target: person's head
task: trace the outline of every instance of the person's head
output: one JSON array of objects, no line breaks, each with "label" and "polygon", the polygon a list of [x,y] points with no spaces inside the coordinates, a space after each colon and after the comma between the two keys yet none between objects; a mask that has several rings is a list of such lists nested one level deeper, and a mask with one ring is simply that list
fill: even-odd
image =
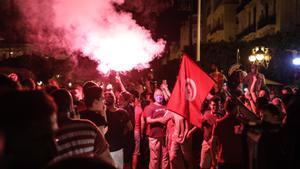
[{"label": "person's head", "polygon": [[54,99],[55,102],[57,106],[58,117],[58,121],[63,120],[60,118],[63,118],[70,117],[70,113],[74,111],[73,99],[71,93],[65,89],[58,89],[51,94]]},{"label": "person's head", "polygon": [[0,94],[4,92],[10,91],[13,90],[18,90],[20,89],[20,85],[16,82],[11,79],[7,76],[3,74],[0,74]]},{"label": "person's head", "polygon": [[253,64],[251,66],[251,73],[258,73],[258,69],[257,65]]},{"label": "person's head", "polygon": [[258,97],[256,101],[256,109],[258,114],[261,115],[262,108],[269,103],[267,99],[264,97]]},{"label": "person's head", "polygon": [[0,133],[3,133],[5,141],[3,157],[8,161],[5,161],[8,168],[41,168],[49,162],[54,157],[55,153],[54,132],[57,128],[56,117],[56,105],[51,97],[41,91],[14,91],[5,94],[0,97],[1,116],[0,121]]},{"label": "person's head", "polygon": [[72,96],[75,101],[78,101],[83,100],[83,89],[81,85],[76,84],[76,86],[75,84],[71,91]]},{"label": "person's head", "polygon": [[236,115],[237,113],[237,104],[233,101],[230,99],[228,99],[224,104],[224,108],[226,112],[232,115]]},{"label": "person's head", "polygon": [[111,84],[107,84],[105,90],[105,92],[113,92],[114,88],[113,90],[113,85]]},{"label": "person's head", "polygon": [[85,96],[87,89],[93,87],[99,87],[95,82],[91,81],[88,81],[84,83],[82,89],[83,87],[82,91],[83,89],[83,95]]},{"label": "person's head", "polygon": [[139,94],[140,96],[144,91],[144,86],[142,84],[138,83],[137,85],[136,83],[135,89]]},{"label": "person's head", "polygon": [[124,91],[122,92],[121,92],[118,99],[118,103],[119,107],[122,107],[123,108],[127,106],[132,102],[133,98],[133,97],[129,92],[125,91]]},{"label": "person's head", "polygon": [[284,112],[284,109],[282,100],[279,98],[275,98],[272,100],[272,104],[276,106],[281,112]]},{"label": "person's head", "polygon": [[138,91],[134,90],[132,91],[131,91],[134,102],[135,105],[140,104],[140,95]]},{"label": "person's head", "polygon": [[282,94],[282,95],[291,94],[293,94],[293,92],[291,88],[289,87],[285,87],[281,90]]},{"label": "person's head", "polygon": [[88,109],[95,111],[99,111],[101,112],[105,110],[104,100],[102,88],[98,87],[89,87],[91,88],[87,88],[86,91],[84,99],[85,104]]},{"label": "person's head", "polygon": [[116,98],[113,92],[105,92],[105,96],[104,94],[105,98],[105,104],[106,106],[111,107],[115,106],[116,100]]},{"label": "person's head", "polygon": [[21,81],[22,89],[25,90],[35,90],[36,89],[36,85],[33,79],[29,78],[27,79],[25,79]]},{"label": "person's head", "polygon": [[162,104],[164,99],[164,97],[162,91],[160,89],[156,89],[153,96],[156,103]]},{"label": "person's head", "polygon": [[218,97],[214,97],[210,99],[209,102],[209,107],[212,113],[217,113],[219,110],[220,98]]},{"label": "person's head", "polygon": [[286,87],[281,90],[282,94],[282,100],[285,105],[289,105],[288,104],[290,101],[293,95],[292,89],[290,87]]},{"label": "person's head", "polygon": [[17,73],[13,73],[15,72],[11,73],[8,75],[9,78],[16,82],[19,82],[19,75],[18,77]]},{"label": "person's head", "polygon": [[281,124],[282,120],[282,115],[278,108],[275,105],[271,104],[267,104],[262,107],[262,120],[269,123],[274,124]]},{"label": "person's head", "polygon": [[266,97],[264,98],[269,99],[269,91],[266,89],[261,89],[259,92],[258,96],[261,97]]},{"label": "person's head", "polygon": [[218,71],[218,69],[217,65],[213,63],[212,65],[211,63],[211,71],[214,72]]},{"label": "person's head", "polygon": [[270,97],[269,95],[271,102],[275,97],[276,99],[276,95],[275,91],[271,90],[273,91],[270,91]]}]

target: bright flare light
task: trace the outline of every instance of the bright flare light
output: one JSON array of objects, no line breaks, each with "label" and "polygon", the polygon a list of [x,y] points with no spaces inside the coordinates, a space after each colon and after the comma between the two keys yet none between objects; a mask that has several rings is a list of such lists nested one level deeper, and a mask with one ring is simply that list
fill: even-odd
[{"label": "bright flare light", "polygon": [[293,64],[297,66],[299,66],[300,64],[300,58],[294,58],[293,60]]},{"label": "bright flare light", "polygon": [[99,63],[98,69],[105,74],[112,70],[121,72],[128,71],[132,70],[134,68],[141,69],[149,67],[149,62],[151,61],[161,53],[163,52],[165,43],[162,39],[157,42],[148,40],[152,38],[151,37],[150,33],[141,32],[136,30],[130,30],[126,29],[116,33],[105,36],[97,36],[92,34],[88,37],[87,42],[84,49],[84,53],[91,57]]},{"label": "bright flare light", "polygon": [[165,41],[161,39],[153,39],[149,30],[137,24],[131,13],[123,11],[116,10],[115,4],[122,5],[126,0],[53,0],[49,1],[33,0],[18,0],[18,5],[29,28],[28,38],[43,51],[52,51],[58,47],[60,49],[62,48],[69,52],[78,51],[82,51],[85,55],[99,63],[98,70],[105,74],[112,70],[120,72],[129,71],[133,69],[143,69],[149,67],[149,62],[156,58],[160,58],[165,46]]},{"label": "bright flare light", "polygon": [[[69,33],[67,38],[70,39],[72,48],[81,50],[84,54],[88,56],[99,64],[97,69],[106,75],[110,70],[121,72],[129,71],[135,68],[138,69],[143,69],[149,67],[149,62],[160,56],[164,49],[165,45],[165,41],[161,39],[156,41],[152,39],[150,31],[137,24],[130,13],[124,12],[117,12],[112,4],[115,3],[122,4],[125,0],[89,0],[88,4],[86,0],[58,0],[59,3],[55,3],[56,22],[59,26],[67,29]],[[66,7],[68,11],[66,13]]]}]

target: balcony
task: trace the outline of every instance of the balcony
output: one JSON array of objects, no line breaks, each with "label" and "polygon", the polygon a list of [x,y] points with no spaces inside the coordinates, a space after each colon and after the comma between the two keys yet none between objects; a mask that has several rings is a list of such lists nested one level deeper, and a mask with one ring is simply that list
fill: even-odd
[{"label": "balcony", "polygon": [[215,0],[214,9],[214,11],[219,7],[223,0]]},{"label": "balcony", "polygon": [[209,34],[213,34],[218,31],[221,30],[225,29],[224,28],[224,26],[225,25],[222,24],[218,25],[213,28],[209,31]]},{"label": "balcony", "polygon": [[238,7],[237,8],[237,13],[239,13],[243,10],[245,6],[251,2],[253,0],[242,0],[242,1]]},{"label": "balcony", "polygon": [[250,26],[246,28],[238,34],[237,33],[237,37],[236,35],[237,39],[241,39],[245,36],[251,33],[256,31],[256,29],[255,25],[250,25]]},{"label": "balcony", "polygon": [[275,24],[276,24],[276,15],[272,15],[272,16],[265,17],[259,20],[257,28],[258,29],[262,28],[268,25]]}]

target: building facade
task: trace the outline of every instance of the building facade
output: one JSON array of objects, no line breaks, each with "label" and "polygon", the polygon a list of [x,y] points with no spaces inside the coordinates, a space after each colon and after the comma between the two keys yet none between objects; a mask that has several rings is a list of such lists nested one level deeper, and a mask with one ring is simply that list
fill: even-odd
[{"label": "building facade", "polygon": [[[202,19],[201,34],[202,42],[207,43],[218,42],[222,41],[229,42],[238,40],[249,41],[278,33],[296,32],[300,30],[300,0],[202,0]],[[181,31],[180,47],[181,49],[185,46],[196,42],[194,37],[197,37],[197,26],[196,22],[192,23],[187,20],[182,24]],[[193,18],[188,20],[194,20]]]},{"label": "building facade", "polygon": [[207,42],[229,41],[234,41],[236,38],[237,25],[235,17],[236,15],[236,9],[238,5],[238,1],[236,0],[208,0],[206,6],[207,4],[207,20],[206,25],[208,30],[207,35]]},{"label": "building facade", "polygon": [[290,32],[294,32],[298,30],[300,25],[300,0],[240,0],[239,5],[237,9],[237,15],[236,15],[238,27],[238,31],[236,37],[242,40],[249,41],[269,35],[275,34],[280,32],[283,33]]}]

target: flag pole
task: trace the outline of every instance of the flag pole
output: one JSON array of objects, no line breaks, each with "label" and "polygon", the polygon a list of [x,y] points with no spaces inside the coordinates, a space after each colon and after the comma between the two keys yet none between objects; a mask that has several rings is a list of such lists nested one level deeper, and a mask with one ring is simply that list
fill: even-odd
[{"label": "flag pole", "polygon": [[197,23],[197,59],[196,57],[197,62],[200,62],[201,55],[200,53],[201,37],[201,0],[198,0],[198,8]]}]

